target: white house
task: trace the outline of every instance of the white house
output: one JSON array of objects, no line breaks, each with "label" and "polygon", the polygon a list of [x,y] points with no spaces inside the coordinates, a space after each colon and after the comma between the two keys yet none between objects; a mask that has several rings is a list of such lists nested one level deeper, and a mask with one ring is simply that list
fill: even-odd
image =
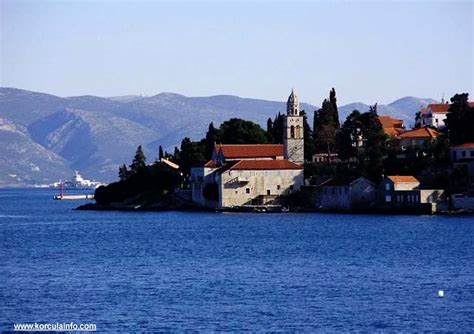
[{"label": "white house", "polygon": [[416,119],[416,125],[419,127],[432,126],[430,127],[442,128],[445,126],[445,122],[450,105],[447,103],[438,103],[434,104],[430,104],[426,107],[421,109],[420,112],[419,118]]}]

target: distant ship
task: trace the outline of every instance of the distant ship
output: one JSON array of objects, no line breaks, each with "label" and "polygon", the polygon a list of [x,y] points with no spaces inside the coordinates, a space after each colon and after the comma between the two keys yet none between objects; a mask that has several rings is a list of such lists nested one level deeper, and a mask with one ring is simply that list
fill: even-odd
[{"label": "distant ship", "polygon": [[78,171],[75,171],[74,175],[72,180],[61,181],[54,183],[53,183],[52,187],[56,189],[63,188],[61,189],[68,190],[72,190],[91,189],[95,189],[101,185],[103,185],[103,183],[91,180],[85,179],[80,175]]}]

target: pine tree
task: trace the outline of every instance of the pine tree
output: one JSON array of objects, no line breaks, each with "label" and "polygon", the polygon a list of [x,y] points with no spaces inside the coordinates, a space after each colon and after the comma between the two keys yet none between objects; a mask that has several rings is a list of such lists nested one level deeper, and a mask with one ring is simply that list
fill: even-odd
[{"label": "pine tree", "polygon": [[129,172],[126,165],[124,164],[120,167],[119,168],[119,177],[120,181],[124,181],[128,178],[129,174]]},{"label": "pine tree", "polygon": [[146,166],[146,157],[144,153],[141,145],[140,144],[137,148],[136,153],[131,165],[130,166],[131,171],[135,173]]},{"label": "pine tree", "polygon": [[468,93],[454,95],[451,99],[452,104],[449,108],[446,121],[450,143],[452,145],[456,145],[474,141],[474,108],[471,108],[468,103]]}]

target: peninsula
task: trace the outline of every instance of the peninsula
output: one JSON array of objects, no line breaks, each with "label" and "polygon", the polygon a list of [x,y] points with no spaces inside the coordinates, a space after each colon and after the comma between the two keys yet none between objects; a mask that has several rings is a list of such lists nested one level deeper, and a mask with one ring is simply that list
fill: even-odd
[{"label": "peninsula", "polygon": [[335,90],[333,88],[318,110],[314,111],[313,126],[309,126],[306,112],[300,109],[298,96],[293,90],[287,100],[286,112],[268,119],[266,131],[253,122],[235,118],[223,122],[217,129],[211,121],[205,137],[201,141],[182,140],[180,148],[176,147],[173,153],[165,152],[160,145],[157,160],[148,166],[142,147],[138,147],[134,160],[130,166],[123,165],[119,171],[120,181],[97,188],[95,195],[96,204],[84,205],[80,209],[148,210],[191,209],[264,212],[285,211],[324,211],[357,212],[410,213],[428,214],[453,211],[470,212],[474,209],[474,103],[468,102],[468,94],[457,94],[451,98],[451,103],[443,101],[423,106],[414,117],[414,129],[407,129],[403,121],[387,115],[379,115],[376,103],[366,112],[354,111],[340,124]]}]

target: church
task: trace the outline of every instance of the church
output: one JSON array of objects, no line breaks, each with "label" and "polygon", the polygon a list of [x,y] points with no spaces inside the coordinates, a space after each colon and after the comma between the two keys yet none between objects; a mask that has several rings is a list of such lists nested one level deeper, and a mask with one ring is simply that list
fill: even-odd
[{"label": "church", "polygon": [[224,144],[215,144],[211,160],[199,167],[192,167],[191,172],[191,198],[194,203],[204,207],[221,209],[238,207],[248,205],[276,205],[280,203],[281,196],[299,190],[304,183],[303,165],[304,161],[304,142],[303,119],[300,113],[299,103],[297,95],[292,91],[287,102],[287,112],[284,118],[283,144],[248,144],[244,145]]}]

